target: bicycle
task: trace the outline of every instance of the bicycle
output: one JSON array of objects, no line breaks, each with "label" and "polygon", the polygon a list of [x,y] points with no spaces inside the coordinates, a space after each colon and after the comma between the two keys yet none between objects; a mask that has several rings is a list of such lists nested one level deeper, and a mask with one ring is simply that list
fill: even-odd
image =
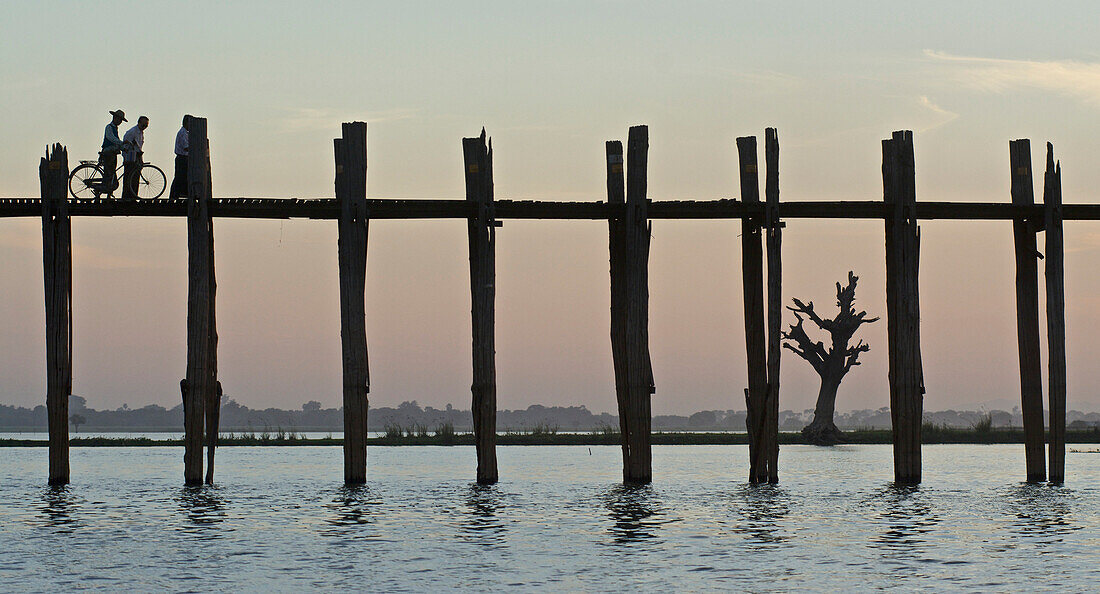
[{"label": "bicycle", "polygon": [[[114,189],[108,190],[105,186],[105,175],[101,165],[98,161],[81,160],[79,166],[72,171],[69,177],[69,190],[73,198],[98,198],[102,195],[112,196]],[[139,170],[133,177],[133,193],[140,199],[152,200],[160,197],[166,189],[166,176],[160,168],[150,163],[138,163]],[[116,172],[115,180],[124,180],[124,165],[120,164]]]}]

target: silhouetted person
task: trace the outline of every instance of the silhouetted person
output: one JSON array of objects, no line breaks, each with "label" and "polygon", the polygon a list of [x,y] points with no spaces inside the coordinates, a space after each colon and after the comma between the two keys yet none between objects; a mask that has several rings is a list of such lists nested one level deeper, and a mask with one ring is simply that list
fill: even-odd
[{"label": "silhouetted person", "polygon": [[122,110],[115,110],[109,112],[113,120],[106,126],[98,164],[103,172],[102,192],[110,196],[118,186],[118,182],[116,174],[117,164],[117,156],[121,152],[123,143],[119,135],[119,125],[127,120]]},{"label": "silhouetted person", "polygon": [[149,126],[149,118],[141,115],[136,125],[126,132],[123,141],[124,174],[122,200],[137,200],[137,179],[142,161],[144,136],[144,130]]},{"label": "silhouetted person", "polygon": [[175,142],[175,168],[173,181],[170,188],[169,199],[185,198],[188,193],[188,171],[189,137],[188,126],[192,116],[185,115],[180,129],[177,134]]}]

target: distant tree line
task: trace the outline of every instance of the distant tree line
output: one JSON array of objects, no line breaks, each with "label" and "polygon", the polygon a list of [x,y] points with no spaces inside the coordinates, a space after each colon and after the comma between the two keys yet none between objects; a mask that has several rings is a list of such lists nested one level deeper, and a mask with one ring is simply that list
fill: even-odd
[{"label": "distant tree line", "polygon": [[[301,431],[341,431],[344,426],[341,408],[324,408],[319,401],[308,401],[295,411],[274,408],[252,409],[227,398],[222,406],[220,424],[225,431],[263,430],[280,428]],[[183,424],[182,404],[169,409],[158,405],[131,408],[125,404],[115,410],[99,410],[88,407],[85,398],[75,395],[70,397],[70,420],[76,417],[80,431],[180,431]],[[539,427],[554,427],[561,431],[589,431],[605,427],[618,429],[618,416],[607,413],[594,413],[583,406],[568,407],[533,405],[523,409],[498,411],[497,425],[500,430],[527,430]],[[387,426],[422,427],[430,430],[449,423],[457,431],[472,431],[472,416],[468,409],[422,407],[415,401],[406,401],[395,407],[371,407],[368,415],[369,431],[384,431]],[[707,410],[688,415],[654,415],[652,426],[655,431],[693,430],[698,431],[745,431],[745,411],[725,410]],[[1008,411],[953,411],[925,412],[924,420],[941,426],[964,428],[973,427],[989,414],[993,427],[1020,427],[1022,422],[1019,410]],[[31,408],[0,405],[0,431],[45,431],[47,426],[46,408],[42,405]],[[889,408],[836,413],[835,424],[842,429],[890,428]],[[814,409],[799,412],[788,410],[780,412],[780,430],[799,431],[814,418]],[[1100,413],[1069,411],[1067,421],[1071,427],[1084,428],[1100,425]]]}]

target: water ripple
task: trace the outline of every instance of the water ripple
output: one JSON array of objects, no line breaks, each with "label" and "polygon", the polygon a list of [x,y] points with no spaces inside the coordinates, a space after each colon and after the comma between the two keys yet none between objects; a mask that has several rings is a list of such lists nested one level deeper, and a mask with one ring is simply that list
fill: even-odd
[{"label": "water ripple", "polygon": [[783,447],[780,485],[747,485],[743,480],[745,448],[736,446],[672,446],[654,448],[655,483],[645,486],[622,485],[619,447],[501,447],[498,453],[504,482],[493,486],[472,485],[473,448],[370,448],[368,485],[343,487],[340,448],[221,448],[218,486],[181,488],[177,448],[74,448],[72,486],[42,488],[46,459],[38,449],[7,449],[0,468],[0,530],[0,589],[50,591],[84,588],[160,590],[289,590],[476,591],[507,587],[546,590],[822,590],[913,589],[1018,590],[1040,584],[1051,589],[1086,590],[1100,578],[1098,564],[1086,563],[1100,546],[1100,470],[1083,456],[1068,456],[1067,488],[1019,483],[1023,463],[1015,446],[926,446],[924,483],[918,487],[893,486],[889,446]]}]

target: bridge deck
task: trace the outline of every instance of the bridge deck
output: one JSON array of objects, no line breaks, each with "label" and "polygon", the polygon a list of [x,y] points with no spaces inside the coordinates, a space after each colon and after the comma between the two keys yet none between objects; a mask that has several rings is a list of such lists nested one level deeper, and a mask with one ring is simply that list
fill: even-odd
[{"label": "bridge deck", "polygon": [[[303,218],[312,219],[336,219],[339,211],[336,199],[257,198],[219,198],[210,201],[210,212],[214,217],[277,219]],[[562,202],[502,199],[494,201],[497,219],[520,219],[605,220],[615,217],[625,207],[604,202]],[[992,220],[1010,220],[1022,218],[1042,218],[1043,205],[1024,207],[1006,203],[969,202],[916,202],[917,219]],[[372,219],[463,219],[474,213],[466,200],[406,199],[367,199],[368,210]],[[670,200],[652,201],[649,207],[649,219],[733,219],[763,213],[763,204],[748,205],[736,200],[722,199],[707,201]],[[884,219],[889,211],[882,201],[791,201],[779,203],[779,217],[790,219]],[[68,201],[71,216],[136,216],[143,217],[186,216],[187,200],[124,201],[87,199]],[[41,200],[36,198],[0,198],[0,218],[41,216]],[[1065,204],[1064,220],[1100,220],[1100,204]]]}]

